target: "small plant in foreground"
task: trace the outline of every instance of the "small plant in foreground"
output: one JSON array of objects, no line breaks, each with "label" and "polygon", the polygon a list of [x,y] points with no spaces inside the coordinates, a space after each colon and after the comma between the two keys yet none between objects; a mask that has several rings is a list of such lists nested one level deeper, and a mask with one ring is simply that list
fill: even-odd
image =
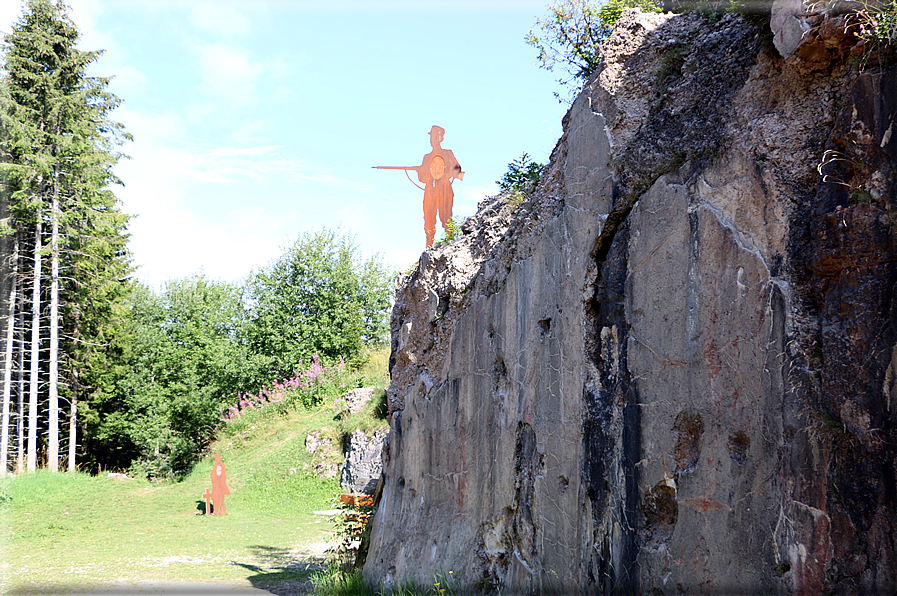
[{"label": "small plant in foreground", "polygon": [[463,235],[462,226],[464,222],[454,217],[450,219],[447,226],[446,237],[446,241],[452,241],[459,238]]},{"label": "small plant in foreground", "polygon": [[340,496],[339,506],[342,512],[333,518],[337,540],[336,545],[330,549],[339,567],[348,573],[361,568],[364,563],[370,529],[368,524],[374,511],[373,502],[373,496],[352,494]]},{"label": "small plant in foreground", "polygon": [[848,27],[854,26],[856,36],[866,42],[875,42],[885,45],[897,45],[897,0],[889,0],[880,2],[862,2],[862,8],[851,15]]},{"label": "small plant in foreground", "polygon": [[334,562],[330,562],[325,570],[313,574],[310,579],[314,588],[313,596],[457,596],[470,592],[462,589],[455,580],[453,571],[437,573],[430,583],[419,583],[414,580],[389,587],[381,586],[379,590],[364,585],[361,578],[360,568],[347,572],[340,569],[339,565]]},{"label": "small plant in foreground", "polygon": [[448,221],[444,237],[439,241],[435,243],[435,246],[439,246],[448,242],[451,242],[459,238],[463,235],[462,226],[466,220],[461,220],[453,217]]},{"label": "small plant in foreground", "polygon": [[365,587],[361,578],[361,570],[357,569],[350,573],[344,572],[336,562],[330,561],[324,570],[314,573],[310,578],[313,588],[313,596],[369,596],[373,593]]},{"label": "small plant in foreground", "polygon": [[443,572],[437,572],[431,581],[433,585],[421,584],[415,582],[411,582],[393,587],[388,591],[379,592],[383,594],[389,593],[393,596],[457,596],[465,592],[463,591],[455,580],[453,570],[447,573]]}]

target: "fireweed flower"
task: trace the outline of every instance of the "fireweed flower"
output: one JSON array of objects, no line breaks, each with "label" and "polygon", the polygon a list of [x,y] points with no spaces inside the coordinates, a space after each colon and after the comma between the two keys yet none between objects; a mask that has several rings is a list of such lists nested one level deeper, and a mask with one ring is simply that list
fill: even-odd
[{"label": "fireweed flower", "polygon": [[[292,377],[286,378],[272,382],[271,387],[263,386],[256,395],[245,393],[237,393],[238,402],[230,407],[225,411],[219,408],[220,420],[226,423],[239,419],[249,410],[263,410],[269,406],[283,401],[287,396],[288,391],[298,392],[302,403],[316,403],[322,399],[320,391],[324,391],[329,384],[334,384],[339,388],[346,365],[345,360],[342,356],[335,367],[329,369],[322,365],[318,355],[314,353],[310,367],[303,372],[295,371]],[[299,361],[300,369],[303,361]]]}]

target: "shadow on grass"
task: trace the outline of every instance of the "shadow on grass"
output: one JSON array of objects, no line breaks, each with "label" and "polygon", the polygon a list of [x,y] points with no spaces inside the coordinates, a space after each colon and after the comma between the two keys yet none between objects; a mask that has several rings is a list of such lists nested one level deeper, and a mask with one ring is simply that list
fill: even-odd
[{"label": "shadow on grass", "polygon": [[[247,571],[245,578],[253,588],[279,596],[310,595],[313,590],[311,576],[324,568],[324,558],[317,554],[263,545],[252,545],[248,547],[252,563],[234,561],[230,563]],[[212,594],[226,594],[236,596],[253,596],[258,593],[250,589],[214,583],[167,581],[162,580],[157,583],[141,581],[139,586],[110,584],[100,585],[55,583],[42,586],[14,586],[10,593],[32,596],[54,596],[62,594],[72,594],[96,596],[179,596],[198,596]],[[5,593],[3,585],[0,589],[0,594]]]},{"label": "shadow on grass", "polygon": [[324,558],[310,553],[292,551],[288,549],[262,545],[254,545],[248,547],[254,559],[261,564],[233,563],[253,573],[245,578],[256,588],[281,596],[300,594],[310,594],[312,590],[311,576],[324,568]]}]

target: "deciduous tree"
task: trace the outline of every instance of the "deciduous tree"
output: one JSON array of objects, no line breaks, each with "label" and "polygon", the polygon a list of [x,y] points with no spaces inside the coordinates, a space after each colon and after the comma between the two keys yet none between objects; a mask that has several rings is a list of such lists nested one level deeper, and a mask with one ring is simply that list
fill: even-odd
[{"label": "deciduous tree", "polygon": [[169,282],[159,294],[135,283],[125,302],[125,310],[113,321],[116,328],[107,330],[111,343],[108,357],[111,373],[102,377],[103,384],[92,395],[84,410],[90,431],[85,438],[93,464],[104,467],[133,467],[142,474],[158,478],[177,476],[187,471],[197,455],[213,437],[221,409],[229,406],[242,388],[249,358],[241,336],[245,313],[241,289],[236,286],[196,276]]},{"label": "deciduous tree", "polygon": [[303,234],[275,261],[255,272],[247,282],[251,309],[247,334],[250,350],[259,359],[262,378],[268,379],[289,376],[309,362],[314,353],[329,361],[343,356],[350,360],[360,355],[364,347],[385,342],[393,275],[377,256],[362,259],[351,236],[325,229],[319,232]]}]

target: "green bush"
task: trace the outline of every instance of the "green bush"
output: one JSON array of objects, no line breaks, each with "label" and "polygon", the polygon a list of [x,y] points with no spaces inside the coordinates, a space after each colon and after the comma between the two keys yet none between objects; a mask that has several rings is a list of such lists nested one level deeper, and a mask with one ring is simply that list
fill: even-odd
[{"label": "green bush", "polygon": [[387,338],[388,318],[394,273],[384,265],[378,256],[362,260],[351,237],[325,229],[314,234],[304,234],[275,261],[250,276],[247,286],[250,309],[246,335],[250,352],[255,355],[258,375],[256,381],[274,378],[286,378],[300,370],[302,362],[310,362],[315,354],[330,363],[342,356],[352,363],[363,355],[364,348],[385,344]]},{"label": "green bush", "polygon": [[589,0],[555,0],[548,7],[548,16],[544,19],[537,19],[535,26],[525,37],[525,41],[536,49],[541,67],[553,71],[557,66],[567,74],[559,77],[558,82],[563,85],[573,84],[573,94],[601,64],[600,49],[623,10],[627,8],[637,8],[645,12],[660,12],[660,2],[653,0],[608,0],[603,5]]},{"label": "green bush", "polygon": [[545,170],[546,165],[531,161],[531,157],[525,151],[520,157],[508,164],[508,170],[497,183],[501,192],[510,192],[519,191],[525,193],[530,193],[538,185]]},{"label": "green bush", "polygon": [[372,596],[374,592],[365,587],[361,578],[361,570],[357,569],[350,572],[343,571],[337,561],[330,561],[323,571],[315,572],[310,578],[313,588],[313,596]]},{"label": "green bush", "polygon": [[157,479],[177,477],[188,470],[198,453],[212,440],[219,410],[243,385],[244,364],[247,360],[245,347],[240,340],[245,314],[241,290],[237,286],[197,276],[169,282],[159,294],[139,284],[133,285],[109,349],[112,356],[108,372],[90,400],[79,409],[86,428],[83,441],[85,449],[84,463],[99,469],[131,469],[136,474]]}]

